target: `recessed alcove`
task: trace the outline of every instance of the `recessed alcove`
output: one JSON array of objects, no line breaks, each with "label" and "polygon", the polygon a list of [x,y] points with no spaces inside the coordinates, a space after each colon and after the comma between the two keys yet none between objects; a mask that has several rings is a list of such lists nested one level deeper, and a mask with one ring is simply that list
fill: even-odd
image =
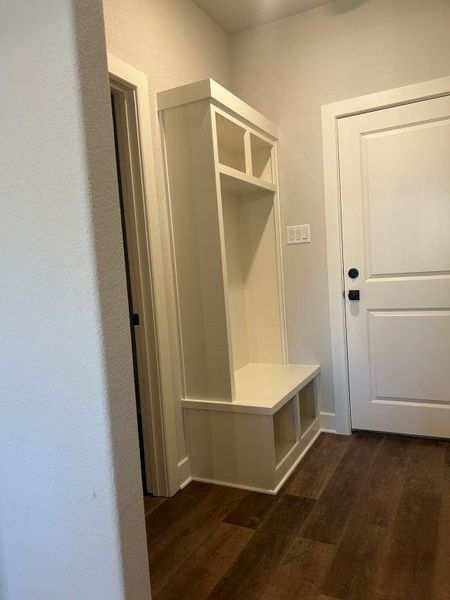
[{"label": "recessed alcove", "polygon": [[218,113],[216,119],[217,143],[218,155],[220,164],[231,167],[246,173],[246,165],[244,139],[246,132],[244,128],[239,126],[230,120]]},{"label": "recessed alcove", "polygon": [[298,408],[296,404],[297,397],[296,396],[287,403],[275,414],[273,419],[275,452],[275,462],[277,468],[293,449],[298,441]]},{"label": "recessed alcove", "polygon": [[281,364],[283,360],[280,314],[280,302],[277,275],[277,251],[274,233],[275,228],[274,217],[273,193],[257,193],[250,194],[223,194],[222,199],[226,260],[227,288],[234,371],[250,363],[270,363]]},{"label": "recessed alcove", "polygon": [[299,412],[300,422],[300,435],[303,436],[313,424],[317,417],[317,411],[315,397],[314,382],[311,382],[301,390],[298,395]]},{"label": "recessed alcove", "polygon": [[254,134],[250,134],[251,146],[252,168],[252,172],[254,176],[260,178],[265,181],[273,182],[273,178],[274,172],[272,160],[273,149],[273,145],[269,142]]}]

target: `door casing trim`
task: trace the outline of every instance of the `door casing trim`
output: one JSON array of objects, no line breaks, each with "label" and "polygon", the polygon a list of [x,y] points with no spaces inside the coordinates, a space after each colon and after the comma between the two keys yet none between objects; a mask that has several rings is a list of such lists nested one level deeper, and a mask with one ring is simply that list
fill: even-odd
[{"label": "door casing trim", "polygon": [[147,260],[150,273],[151,285],[142,291],[149,296],[143,298],[143,303],[151,309],[152,327],[146,327],[146,336],[155,336],[159,394],[153,394],[146,410],[147,419],[151,419],[150,426],[153,430],[153,449],[154,455],[153,468],[155,475],[155,495],[170,496],[176,493],[180,488],[178,465],[177,435],[174,408],[179,396],[176,386],[179,378],[173,363],[169,332],[171,328],[167,302],[167,286],[170,282],[170,275],[165,267],[160,208],[156,182],[155,161],[153,147],[154,139],[160,139],[153,136],[150,112],[151,110],[148,79],[146,74],[108,52],[108,69],[110,80],[115,82],[118,87],[122,84],[135,95],[136,115],[140,148],[140,166],[143,178],[142,183],[142,211],[145,216],[145,236],[138,236],[137,242],[142,260]]},{"label": "door casing trim", "polygon": [[323,165],[324,173],[324,190],[326,222],[327,256],[330,322],[334,397],[336,420],[336,433],[350,434],[352,429],[350,401],[344,289],[343,241],[342,234],[339,156],[338,145],[338,119],[383,109],[440,97],[450,95],[450,76],[441,78],[328,104],[322,106]]}]

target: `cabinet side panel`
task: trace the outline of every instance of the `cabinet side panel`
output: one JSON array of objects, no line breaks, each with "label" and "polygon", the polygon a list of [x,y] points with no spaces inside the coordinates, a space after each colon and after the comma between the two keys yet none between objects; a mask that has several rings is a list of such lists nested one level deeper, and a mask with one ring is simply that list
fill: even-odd
[{"label": "cabinet side panel", "polygon": [[270,492],[275,486],[275,474],[273,424],[271,416],[228,412],[212,411],[195,409],[186,411],[192,478],[205,479],[219,484],[223,483],[233,486],[244,486]]},{"label": "cabinet side panel", "polygon": [[217,197],[212,139],[211,110],[208,102],[198,102],[192,104],[165,110],[163,118],[174,252],[176,267],[176,279],[185,389],[185,397],[191,398],[231,400],[231,389],[223,280],[222,273]]}]

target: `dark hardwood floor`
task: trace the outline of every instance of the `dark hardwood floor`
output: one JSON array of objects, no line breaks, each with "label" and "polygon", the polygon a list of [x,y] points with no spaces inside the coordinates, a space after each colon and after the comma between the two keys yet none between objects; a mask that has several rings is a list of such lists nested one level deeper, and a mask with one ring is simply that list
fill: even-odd
[{"label": "dark hardwood floor", "polygon": [[362,433],[347,437],[322,433],[277,497],[194,482],[171,499],[145,498],[146,516],[153,600],[450,600],[450,443],[442,441]]}]

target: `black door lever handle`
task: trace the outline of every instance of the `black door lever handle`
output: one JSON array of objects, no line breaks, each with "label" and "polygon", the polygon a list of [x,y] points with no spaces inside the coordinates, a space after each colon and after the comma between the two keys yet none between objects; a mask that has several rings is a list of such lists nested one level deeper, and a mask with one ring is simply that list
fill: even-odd
[{"label": "black door lever handle", "polygon": [[360,290],[349,290],[348,293],[348,299],[351,301],[359,301],[360,299]]}]

